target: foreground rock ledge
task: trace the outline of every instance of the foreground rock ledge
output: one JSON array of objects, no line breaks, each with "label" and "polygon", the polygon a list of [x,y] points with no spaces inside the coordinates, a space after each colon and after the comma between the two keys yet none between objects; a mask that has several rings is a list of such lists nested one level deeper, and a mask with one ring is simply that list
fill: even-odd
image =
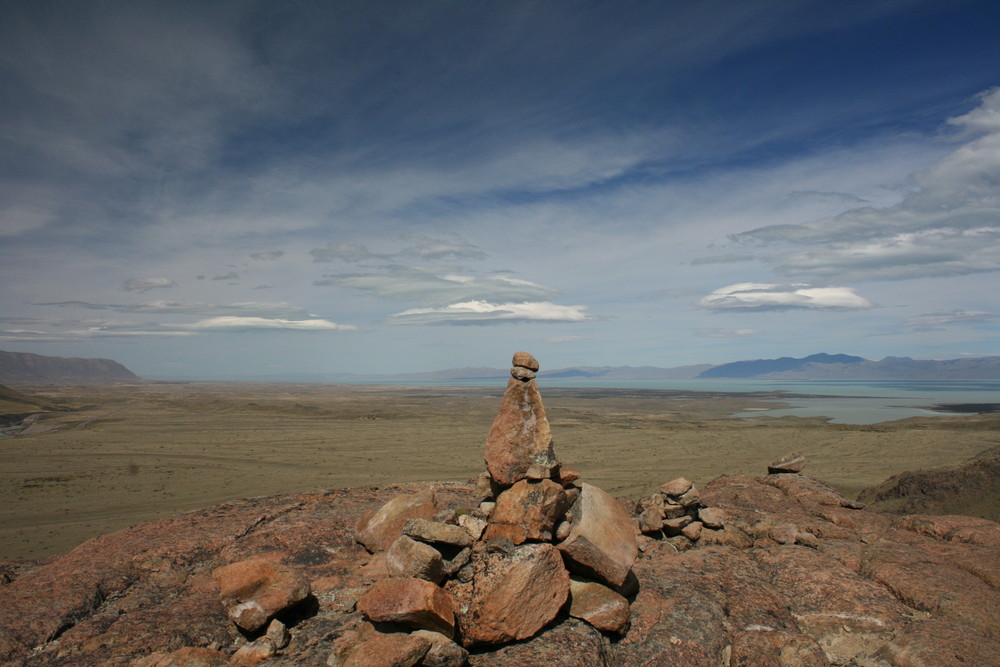
[{"label": "foreground rock ledge", "polygon": [[[699,490],[705,503],[726,512],[726,528],[705,531],[697,544],[680,553],[664,540],[638,556],[634,569],[640,590],[632,600],[628,629],[617,642],[580,620],[561,614],[534,638],[495,650],[480,646],[468,658],[469,665],[602,665],[677,664],[698,666],[779,664],[784,655],[806,664],[916,665],[995,665],[1000,651],[1000,524],[966,517],[892,516],[844,507],[830,488],[804,475],[723,476]],[[156,653],[166,657],[179,651],[222,660],[247,643],[219,603],[219,589],[211,575],[216,568],[264,554],[272,561],[294,569],[310,582],[315,604],[283,619],[290,628],[292,641],[262,665],[325,665],[336,638],[365,625],[355,605],[371,584],[378,560],[354,541],[354,525],[363,513],[375,511],[396,496],[432,489],[441,508],[471,507],[477,502],[473,485],[442,484],[353,489],[247,500],[147,523],[88,541],[66,555],[32,564],[3,564],[0,591],[0,662],[22,665],[127,665]],[[772,527],[791,524],[798,535],[812,535],[815,546],[780,544],[769,536]]]}]

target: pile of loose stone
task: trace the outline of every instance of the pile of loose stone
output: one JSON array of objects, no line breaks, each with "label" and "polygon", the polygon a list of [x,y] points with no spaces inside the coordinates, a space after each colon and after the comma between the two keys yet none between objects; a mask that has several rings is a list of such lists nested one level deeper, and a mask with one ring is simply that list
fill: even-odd
[{"label": "pile of loose stone", "polygon": [[468,649],[492,647],[533,637],[564,610],[607,634],[620,634],[629,627],[629,600],[639,588],[632,570],[643,534],[684,535],[695,541],[702,527],[722,528],[721,515],[701,506],[695,486],[682,478],[663,486],[662,492],[642,501],[641,511],[634,517],[635,503],[616,499],[598,487],[580,481],[580,471],[560,464],[554,453],[550,428],[535,380],[539,365],[532,355],[518,351],[498,415],[488,433],[484,456],[487,470],[476,481],[482,503],[467,510],[439,512],[433,490],[396,498],[358,522],[357,539],[376,555],[382,552],[388,577],[375,582],[358,602],[358,609],[373,624],[393,623],[396,629],[410,628],[411,632],[389,635],[363,631],[340,639],[328,665],[360,665],[377,655],[384,661],[389,650],[401,664],[436,665],[464,665]]}]

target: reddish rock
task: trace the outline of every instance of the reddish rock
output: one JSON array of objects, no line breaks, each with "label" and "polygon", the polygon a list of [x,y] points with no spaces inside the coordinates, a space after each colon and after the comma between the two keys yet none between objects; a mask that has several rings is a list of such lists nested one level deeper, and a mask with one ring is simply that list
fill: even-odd
[{"label": "reddish rock", "polygon": [[684,514],[677,518],[673,519],[668,519],[663,521],[663,529],[668,536],[673,536],[680,535],[683,529],[693,521],[690,515]]},{"label": "reddish rock", "polygon": [[536,373],[526,368],[516,367],[512,367],[509,372],[514,379],[525,382],[536,379]]},{"label": "reddish rock", "polygon": [[219,651],[200,647],[183,647],[169,653],[158,652],[132,662],[133,667],[213,667],[229,664],[229,656]]},{"label": "reddish rock", "polygon": [[450,596],[438,586],[423,579],[409,578],[392,578],[375,582],[358,602],[357,608],[365,617],[374,622],[390,622],[399,623],[415,628],[437,631],[449,637],[453,634],[455,622],[453,605]]},{"label": "reddish rock", "polygon": [[469,654],[464,648],[439,633],[423,630],[417,630],[410,634],[416,637],[426,639],[430,642],[430,647],[420,663],[421,667],[461,667],[466,664]]},{"label": "reddish rock", "polygon": [[274,644],[276,649],[280,650],[286,647],[290,640],[290,635],[288,629],[281,621],[274,619],[269,624],[265,634]]},{"label": "reddish rock", "polygon": [[522,368],[536,372],[539,370],[539,364],[536,358],[527,352],[519,351],[513,355],[512,362],[512,366]]},{"label": "reddish rock", "polygon": [[403,526],[407,520],[415,518],[429,519],[438,511],[437,500],[433,489],[425,489],[416,493],[397,496],[377,510],[368,512],[360,518],[355,527],[357,538],[370,552],[385,551],[401,535]]},{"label": "reddish rock", "polygon": [[570,597],[571,603],[569,612],[570,616],[583,620],[599,630],[606,632],[620,633],[627,627],[629,618],[629,604],[626,598],[603,585],[598,583],[572,578],[570,582]]},{"label": "reddish rock", "polygon": [[231,620],[242,629],[252,632],[262,627],[277,614],[289,609],[305,599],[310,593],[309,583],[301,575],[290,568],[262,558],[254,558],[218,568],[212,574],[220,588],[219,598]]},{"label": "reddish rock", "polygon": [[702,533],[703,525],[700,521],[694,521],[685,526],[681,530],[681,534],[693,541],[697,541],[700,537]]},{"label": "reddish rock", "polygon": [[597,487],[583,483],[580,496],[569,511],[572,518],[572,529],[569,536],[557,546],[571,569],[587,577],[619,587],[625,580],[638,553],[636,538],[629,514],[613,497]]},{"label": "reddish rock", "polygon": [[720,529],[724,528],[725,522],[725,511],[717,508],[706,507],[700,509],[698,513],[698,517],[705,527],[713,529]]},{"label": "reddish rock", "polygon": [[522,382],[510,379],[499,412],[487,436],[484,459],[492,480],[502,486],[509,486],[526,477],[529,466],[538,465],[551,469],[558,466],[552,446],[551,432],[539,391],[534,381]]},{"label": "reddish rock", "polygon": [[550,480],[533,481],[521,480],[502,493],[497,499],[496,505],[490,517],[483,539],[488,540],[498,537],[507,537],[516,545],[529,540],[551,541],[555,524],[565,513],[567,508],[566,495],[562,486]]},{"label": "reddish rock", "polygon": [[656,532],[662,530],[664,523],[661,514],[661,508],[654,506],[649,506],[638,515],[638,527],[641,533],[647,533]]},{"label": "reddish rock", "polygon": [[529,641],[510,644],[488,652],[471,654],[468,661],[469,667],[606,667],[613,664],[626,664],[611,661],[611,648],[601,633],[589,625],[576,619],[570,618],[558,624],[549,627]]},{"label": "reddish rock", "polygon": [[909,624],[887,644],[877,652],[876,657],[883,659],[895,667],[954,666],[965,665],[996,665],[1000,654],[1000,643],[972,630],[963,624],[951,620],[937,619],[916,619]]},{"label": "reddish rock", "polygon": [[783,457],[775,461],[768,465],[768,474],[794,473],[799,473],[804,469],[806,462],[806,456],[800,452],[794,452]]},{"label": "reddish rock", "polygon": [[565,487],[573,484],[582,477],[582,472],[576,468],[568,466],[561,466],[559,472],[559,482]]},{"label": "reddish rock", "polygon": [[473,572],[472,583],[466,584],[448,583],[448,590],[453,592],[456,601],[458,621],[463,644],[470,646],[486,644],[501,644],[529,638],[554,619],[567,599],[569,591],[569,576],[558,551],[551,544],[531,544],[512,548],[510,553],[498,552],[485,552],[474,555],[471,565]]},{"label": "reddish rock", "polygon": [[407,520],[403,526],[403,533],[412,538],[427,543],[438,543],[461,547],[471,546],[472,540],[466,531],[455,525],[418,518]]},{"label": "reddish rock", "polygon": [[441,582],[445,575],[442,556],[441,552],[426,543],[416,541],[405,535],[401,535],[390,547],[386,554],[385,561],[388,574],[392,577],[424,579],[436,584]]},{"label": "reddish rock", "polygon": [[265,636],[241,646],[230,659],[230,664],[242,667],[252,667],[273,657],[276,653],[276,647],[274,643],[270,638]]},{"label": "reddish rock", "polygon": [[897,524],[899,528],[925,535],[944,542],[964,543],[995,547],[1000,547],[1000,523],[975,517],[947,515],[943,516],[917,515],[909,515],[901,518]]},{"label": "reddish rock", "polygon": [[730,667],[781,667],[785,666],[806,667],[828,667],[830,663],[818,643],[807,635],[793,632],[757,629],[741,632],[734,638],[729,663]]},{"label": "reddish rock", "polygon": [[378,633],[356,646],[341,659],[328,660],[326,664],[336,667],[412,667],[419,664],[430,648],[431,642],[426,637],[414,634],[400,633],[383,634]]},{"label": "reddish rock", "polygon": [[692,487],[693,483],[685,478],[681,477],[664,484],[659,487],[660,492],[668,496],[676,498],[689,491]]}]

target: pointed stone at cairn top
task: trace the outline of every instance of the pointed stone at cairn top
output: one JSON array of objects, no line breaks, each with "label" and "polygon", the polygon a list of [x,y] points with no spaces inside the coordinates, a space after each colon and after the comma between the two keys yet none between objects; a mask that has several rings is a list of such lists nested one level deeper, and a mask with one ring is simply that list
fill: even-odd
[{"label": "pointed stone at cairn top", "polygon": [[517,352],[513,359],[512,378],[509,382],[498,414],[487,437],[484,459],[487,469],[493,481],[501,486],[509,486],[529,476],[533,479],[551,478],[559,465],[552,447],[551,431],[534,377],[539,365],[533,356],[525,352]]}]

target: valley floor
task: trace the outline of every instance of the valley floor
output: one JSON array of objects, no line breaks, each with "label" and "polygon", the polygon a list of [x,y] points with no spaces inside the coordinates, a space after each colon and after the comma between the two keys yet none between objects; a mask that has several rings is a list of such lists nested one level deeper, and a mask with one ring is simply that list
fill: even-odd
[{"label": "valley floor", "polygon": [[[465,481],[481,472],[484,439],[499,407],[503,386],[414,388],[307,384],[167,383],[89,387],[18,387],[24,391],[75,409],[37,419],[19,435],[0,438],[0,560],[43,557],[66,551],[88,538],[148,520],[242,498],[337,488],[424,481]],[[794,450],[808,454],[807,474],[828,482],[849,497],[902,471],[957,464],[1000,443],[1000,415],[917,418],[866,426],[834,425],[819,419],[753,417],[737,419],[728,415],[764,405],[759,395],[616,389],[549,388],[540,385],[559,459],[583,471],[587,480],[616,495],[646,495],[667,480],[683,475],[702,485],[724,473],[764,474],[767,463]]]}]

